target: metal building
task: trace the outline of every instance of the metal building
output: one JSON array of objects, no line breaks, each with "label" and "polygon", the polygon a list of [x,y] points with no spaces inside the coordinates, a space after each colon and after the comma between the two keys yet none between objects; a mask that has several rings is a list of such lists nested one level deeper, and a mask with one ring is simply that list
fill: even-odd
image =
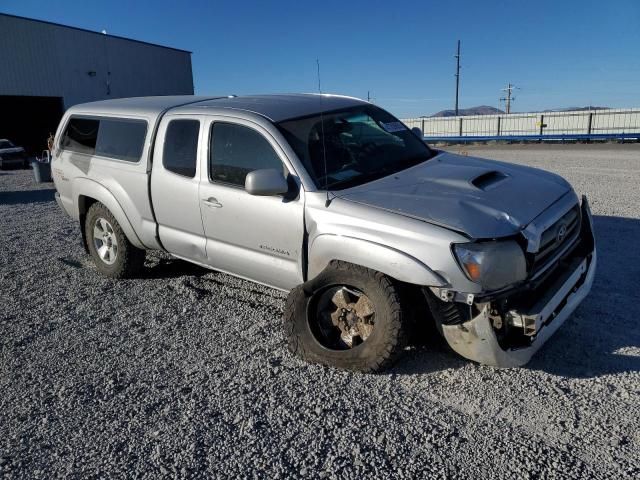
[{"label": "metal building", "polygon": [[48,132],[54,132],[64,110],[77,103],[114,98],[138,96],[193,94],[191,52],[53,23],[0,13],[0,138],[8,138],[25,147],[33,154],[45,148]]}]

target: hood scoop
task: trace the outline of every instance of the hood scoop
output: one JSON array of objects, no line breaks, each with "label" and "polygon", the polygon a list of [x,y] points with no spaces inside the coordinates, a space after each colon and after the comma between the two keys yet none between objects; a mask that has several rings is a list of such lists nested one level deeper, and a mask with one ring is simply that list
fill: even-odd
[{"label": "hood scoop", "polygon": [[507,179],[509,177],[504,173],[495,170],[493,171],[489,171],[478,176],[470,181],[475,187],[484,191],[489,190]]}]

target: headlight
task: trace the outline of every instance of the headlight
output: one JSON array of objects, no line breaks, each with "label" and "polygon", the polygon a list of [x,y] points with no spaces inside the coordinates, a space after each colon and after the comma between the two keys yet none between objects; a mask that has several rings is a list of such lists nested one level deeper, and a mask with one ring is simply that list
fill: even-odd
[{"label": "headlight", "polygon": [[495,290],[525,279],[527,275],[525,258],[522,249],[515,241],[493,241],[489,242],[454,244],[453,251],[466,276],[472,281],[481,285],[484,290]]}]

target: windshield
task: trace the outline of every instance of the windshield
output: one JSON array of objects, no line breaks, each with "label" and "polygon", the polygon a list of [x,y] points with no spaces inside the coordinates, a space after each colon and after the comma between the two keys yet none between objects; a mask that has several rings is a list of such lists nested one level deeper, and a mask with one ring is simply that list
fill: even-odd
[{"label": "windshield", "polygon": [[385,111],[372,105],[364,105],[339,111],[284,121],[277,125],[303,163],[318,189],[338,190],[355,186],[392,174],[427,160],[433,156],[434,152],[401,122]]},{"label": "windshield", "polygon": [[4,149],[13,148],[13,146],[11,142],[6,140],[0,140],[0,149]]}]

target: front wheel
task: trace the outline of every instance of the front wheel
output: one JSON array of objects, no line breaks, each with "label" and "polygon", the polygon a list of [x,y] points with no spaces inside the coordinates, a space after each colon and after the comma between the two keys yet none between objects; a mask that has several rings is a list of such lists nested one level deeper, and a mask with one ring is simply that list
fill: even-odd
[{"label": "front wheel", "polygon": [[363,267],[335,260],[316,278],[292,290],[288,296],[284,320],[286,336],[289,350],[305,360],[344,369],[368,372],[376,372],[385,369],[395,361],[406,345],[405,322],[398,289],[388,276]]},{"label": "front wheel", "polygon": [[85,232],[88,249],[99,272],[108,277],[115,278],[126,278],[134,276],[143,266],[145,255],[145,251],[137,248],[131,244],[117,221],[110,211],[102,203],[94,203],[88,210],[85,221]]}]

